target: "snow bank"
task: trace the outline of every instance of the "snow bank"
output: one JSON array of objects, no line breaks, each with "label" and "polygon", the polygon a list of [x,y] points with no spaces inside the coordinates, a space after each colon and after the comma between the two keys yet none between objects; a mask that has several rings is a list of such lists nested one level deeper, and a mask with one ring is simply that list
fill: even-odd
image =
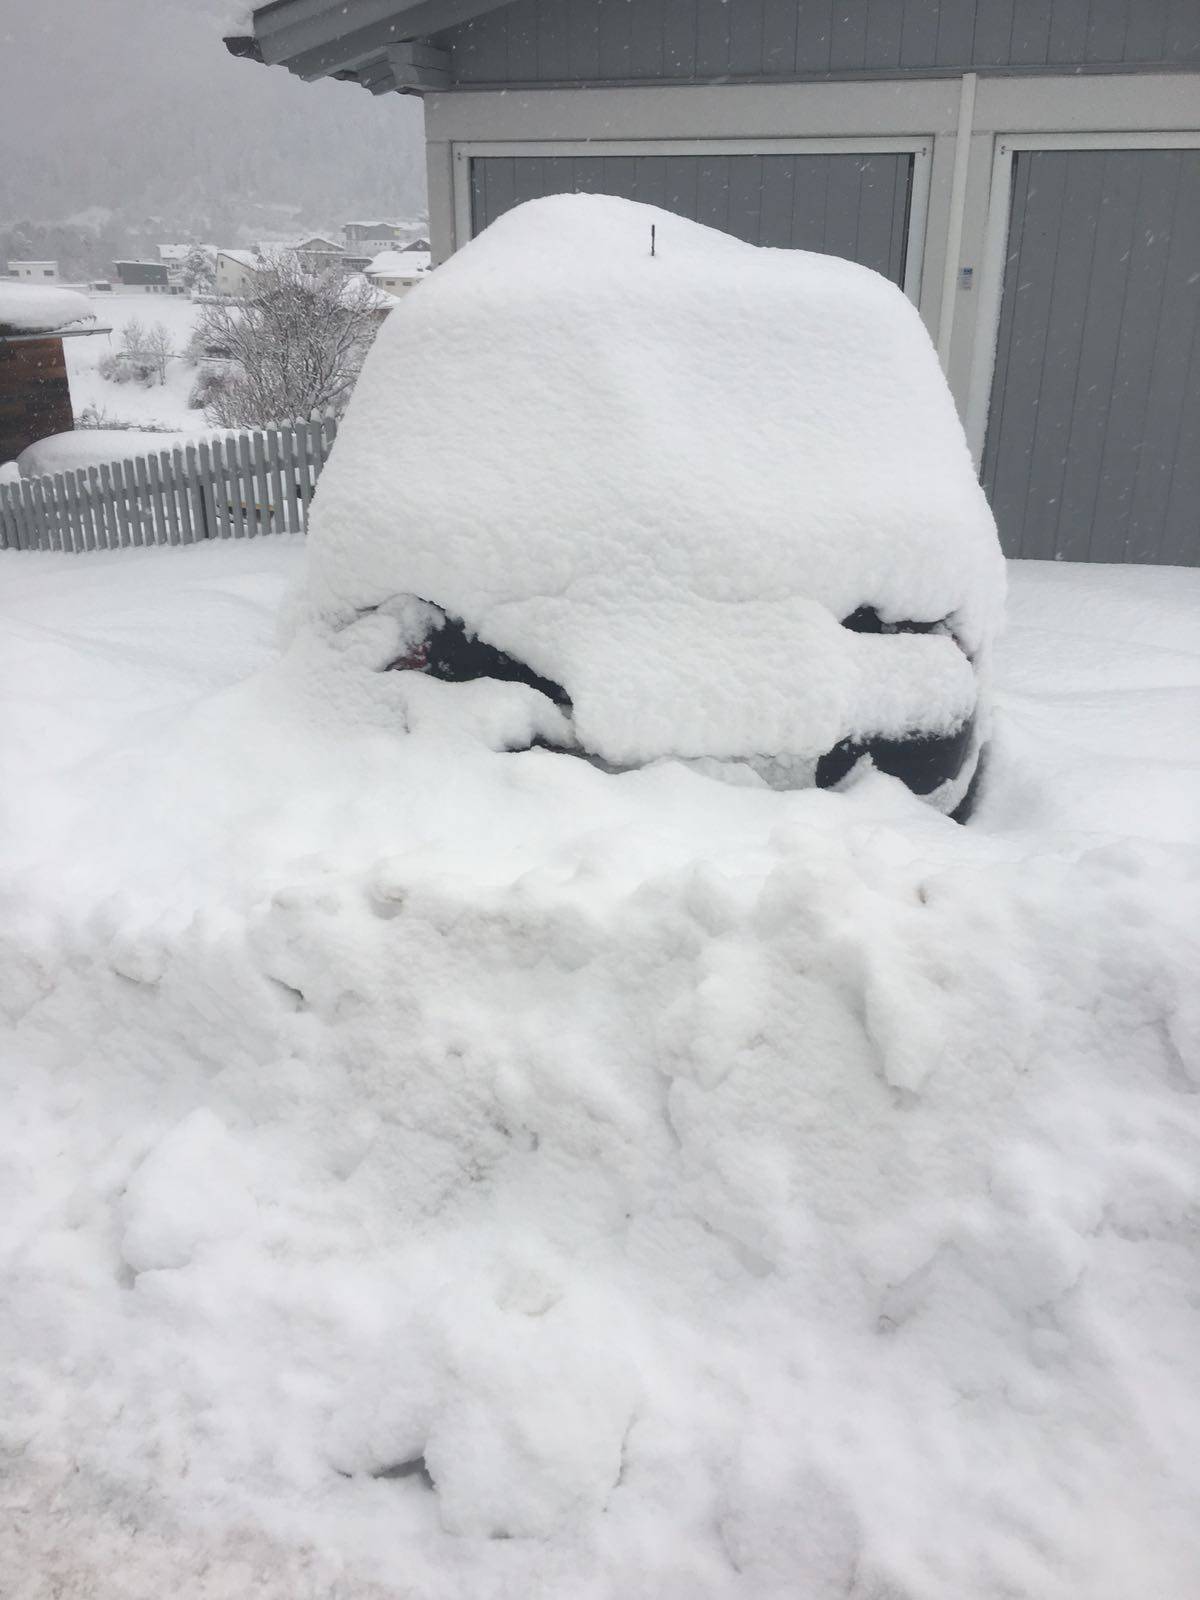
[{"label": "snow bank", "polygon": [[310,591],[315,610],[335,625],[406,592],[440,605],[568,691],[581,743],[617,764],[661,756],[817,755],[847,736],[950,731],[974,706],[976,679],[949,636],[867,637],[840,628],[839,619],[870,605],[886,620],[948,620],[967,653],[984,653],[1000,619],[1004,579],[995,531],[931,344],[913,307],[881,276],[827,256],[757,249],[663,212],[610,197],[577,195],[532,202],[502,217],[390,317],[371,352],[315,503],[310,540]]},{"label": "snow bank", "polygon": [[82,321],[95,321],[95,314],[87,297],[75,291],[51,286],[44,287],[0,278],[0,332],[27,333],[43,332],[52,333]]},{"label": "snow bank", "polygon": [[[307,637],[273,660],[270,614],[300,541],[261,541],[97,558],[9,554],[2,561],[0,920],[0,1442],[8,1459],[0,1570],[101,1599],[174,1591],[231,1600],[331,1593],[438,1600],[639,1595],[685,1599],[1115,1600],[1191,1594],[1200,1565],[1197,1205],[1200,1201],[1200,1022],[1196,1002],[1200,729],[1199,573],[1018,574],[1013,633],[998,659],[997,762],[978,822],[961,830],[875,774],[840,795],[728,787],[672,763],[615,777],[547,751],[503,756],[429,727],[402,741],[346,720],[334,645]],[[1064,786],[1082,706],[1092,721],[1091,800]],[[1122,783],[1150,728],[1176,735],[1138,793]]]},{"label": "snow bank", "polygon": [[149,432],[136,429],[78,429],[73,431],[48,436],[27,447],[17,459],[21,476],[29,478],[54,474],[126,459],[136,459],[158,454],[195,441],[195,435],[169,432]]}]

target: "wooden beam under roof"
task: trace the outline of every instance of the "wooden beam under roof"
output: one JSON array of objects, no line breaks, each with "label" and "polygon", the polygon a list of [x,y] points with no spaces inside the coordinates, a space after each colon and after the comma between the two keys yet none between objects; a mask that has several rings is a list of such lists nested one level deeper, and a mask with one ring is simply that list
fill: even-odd
[{"label": "wooden beam under roof", "polygon": [[402,92],[419,93],[448,89],[452,82],[450,53],[418,41],[390,46],[385,56],[396,88]]}]

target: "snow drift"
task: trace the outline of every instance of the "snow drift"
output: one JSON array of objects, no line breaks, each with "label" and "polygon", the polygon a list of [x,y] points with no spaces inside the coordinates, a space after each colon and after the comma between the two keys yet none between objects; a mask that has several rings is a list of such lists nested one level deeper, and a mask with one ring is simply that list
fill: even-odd
[{"label": "snow drift", "polygon": [[0,280],[0,332],[25,333],[52,333],[79,322],[96,320],[90,299],[76,291],[55,286],[46,286],[9,280]]},{"label": "snow drift", "polygon": [[[661,756],[814,758],[845,738],[949,733],[973,711],[977,689],[968,656],[983,655],[1000,619],[1004,576],[994,528],[930,341],[914,308],[884,278],[849,263],[803,252],[760,250],[659,210],[606,196],[568,195],[531,203],[508,213],[437,272],[389,318],[370,355],[314,506],[309,545],[309,596],[316,614],[332,627],[407,595],[435,604],[567,691],[580,744],[615,764]],[[864,606],[887,621],[946,622],[943,633],[864,636],[838,624]]]},{"label": "snow drift", "polygon": [[[960,830],[875,773],[838,795],[716,785],[674,762],[615,777],[547,752],[501,755],[430,725],[401,740],[347,714],[362,686],[307,639],[272,661],[271,616],[290,540],[4,560],[0,863],[0,1443],[6,1480],[0,1568],[17,1599],[173,1593],[236,1600],[655,1596],[655,1600],[1184,1600],[1200,1567],[1199,1024],[1197,1009],[1197,573],[1051,572],[1024,582],[1001,695],[996,775],[976,828]],[[1148,742],[1172,752],[1146,783]]]}]

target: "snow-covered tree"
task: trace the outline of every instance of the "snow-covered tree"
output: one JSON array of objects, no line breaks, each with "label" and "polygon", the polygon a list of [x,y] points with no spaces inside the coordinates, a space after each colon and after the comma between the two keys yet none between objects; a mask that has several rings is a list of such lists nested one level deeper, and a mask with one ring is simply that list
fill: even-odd
[{"label": "snow-covered tree", "polygon": [[221,351],[228,362],[228,381],[206,406],[208,418],[218,426],[260,426],[344,409],[376,329],[381,297],[364,278],[347,280],[337,271],[309,274],[291,254],[265,261],[249,294],[239,302],[205,304],[197,321],[198,340],[208,349]]},{"label": "snow-covered tree", "polygon": [[213,289],[215,277],[215,254],[201,245],[192,245],[181,266],[181,273],[185,286],[193,293],[202,293],[209,292]]}]

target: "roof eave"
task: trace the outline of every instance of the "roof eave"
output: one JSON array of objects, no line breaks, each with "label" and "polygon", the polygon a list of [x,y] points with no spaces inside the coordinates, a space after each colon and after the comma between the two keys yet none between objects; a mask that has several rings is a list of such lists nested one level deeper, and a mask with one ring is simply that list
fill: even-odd
[{"label": "roof eave", "polygon": [[54,339],[102,334],[110,334],[112,330],[111,326],[99,326],[77,327],[68,326],[60,328],[43,330],[8,330],[0,329],[0,343],[12,343]]},{"label": "roof eave", "polygon": [[507,4],[512,0],[351,0],[329,5],[326,0],[271,0],[270,4],[256,8],[252,17],[253,34],[241,33],[225,37],[226,48],[236,57],[284,67],[309,82],[325,78],[356,82],[376,94],[394,92],[419,95],[452,87],[450,55],[430,42],[435,35]]}]

